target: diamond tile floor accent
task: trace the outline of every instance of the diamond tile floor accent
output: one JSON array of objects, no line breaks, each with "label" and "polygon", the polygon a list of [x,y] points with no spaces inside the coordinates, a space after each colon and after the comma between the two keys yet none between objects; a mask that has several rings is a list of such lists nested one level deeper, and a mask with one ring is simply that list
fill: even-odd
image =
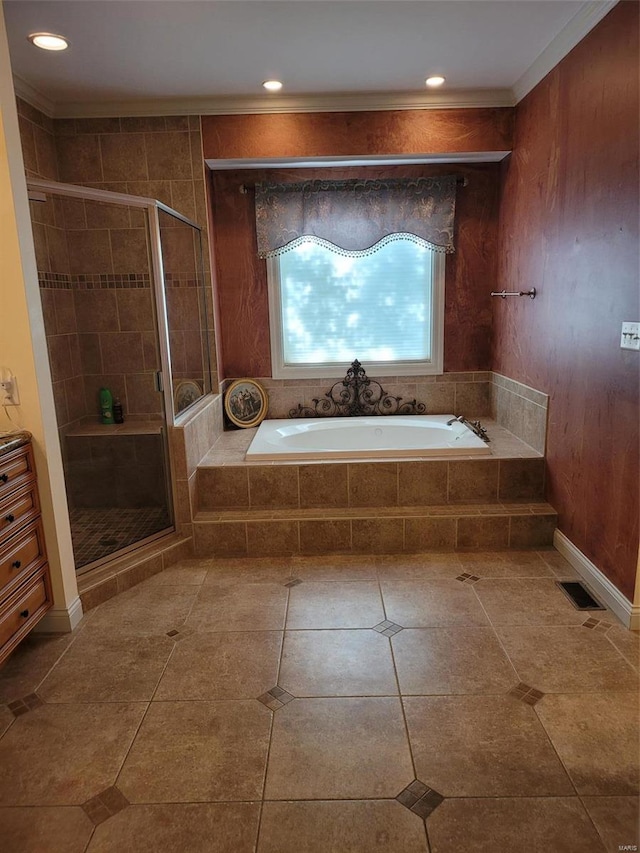
[{"label": "diamond tile floor accent", "polygon": [[391,637],[403,630],[403,627],[395,623],[388,620],[385,620],[372,628],[374,630],[386,636]]},{"label": "diamond tile floor accent", "polygon": [[413,813],[426,820],[432,813],[444,800],[443,796],[420,781],[416,779],[402,791],[397,795],[396,800],[409,809]]},{"label": "diamond tile floor accent", "polygon": [[594,630],[600,631],[605,633],[612,627],[612,623],[603,620],[599,620],[592,617],[589,617],[581,626]]},{"label": "diamond tile floor accent", "polygon": [[509,691],[509,695],[513,696],[529,705],[533,706],[544,697],[544,693],[524,683],[521,682]]},{"label": "diamond tile floor accent", "polygon": [[267,707],[274,711],[282,707],[292,701],[295,697],[277,685],[272,688],[257,698],[261,702]]},{"label": "diamond tile floor accent", "polygon": [[83,810],[96,827],[130,805],[129,800],[121,793],[117,787],[111,786],[86,802],[82,806]]},{"label": "diamond tile floor accent", "polygon": [[575,611],[553,580],[573,574],[558,552],[548,551],[188,560],[182,562],[89,611],[71,636],[29,636],[0,670],[0,849],[20,853],[111,853],[124,849],[199,853],[317,853],[348,850],[352,853],[527,853],[531,850],[607,853],[622,844],[639,845],[640,635],[623,628],[608,609],[592,615]]},{"label": "diamond tile floor accent", "polygon": [[9,703],[8,707],[15,717],[18,717],[43,704],[42,700],[35,692],[22,698]]}]

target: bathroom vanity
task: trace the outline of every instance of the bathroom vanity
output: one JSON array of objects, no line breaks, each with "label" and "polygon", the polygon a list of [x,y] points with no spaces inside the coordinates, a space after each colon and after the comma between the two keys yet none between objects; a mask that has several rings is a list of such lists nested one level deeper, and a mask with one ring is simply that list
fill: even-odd
[{"label": "bathroom vanity", "polygon": [[30,434],[26,431],[0,436],[0,665],[52,606],[51,584],[40,512],[40,507]]}]

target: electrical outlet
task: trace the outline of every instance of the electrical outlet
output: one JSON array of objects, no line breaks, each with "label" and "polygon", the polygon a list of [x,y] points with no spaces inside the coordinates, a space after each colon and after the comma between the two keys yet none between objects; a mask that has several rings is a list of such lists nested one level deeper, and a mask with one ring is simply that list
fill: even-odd
[{"label": "electrical outlet", "polygon": [[622,328],[620,344],[621,349],[640,351],[640,323],[636,322],[629,322],[627,321],[622,323]]},{"label": "electrical outlet", "polygon": [[15,406],[19,405],[19,397],[16,379],[8,368],[0,368],[0,405],[5,407],[10,406]]}]

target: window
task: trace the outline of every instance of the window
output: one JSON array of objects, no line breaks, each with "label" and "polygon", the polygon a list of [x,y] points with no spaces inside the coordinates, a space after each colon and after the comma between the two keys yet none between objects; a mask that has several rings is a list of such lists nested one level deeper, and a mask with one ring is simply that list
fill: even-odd
[{"label": "window", "polygon": [[430,177],[378,179],[316,180],[287,184],[257,184],[255,188],[256,230],[258,256],[267,260],[271,339],[273,378],[341,377],[354,358],[366,364],[367,371],[383,375],[442,373],[443,350],[445,254],[454,251],[455,175]]},{"label": "window", "polygon": [[444,255],[419,244],[411,235],[395,234],[383,239],[372,251],[346,252],[326,241],[312,238],[301,238],[287,251],[268,259],[269,302],[271,327],[272,371],[275,378],[323,376],[343,376],[347,365],[357,358],[378,375],[442,373],[444,308]]}]

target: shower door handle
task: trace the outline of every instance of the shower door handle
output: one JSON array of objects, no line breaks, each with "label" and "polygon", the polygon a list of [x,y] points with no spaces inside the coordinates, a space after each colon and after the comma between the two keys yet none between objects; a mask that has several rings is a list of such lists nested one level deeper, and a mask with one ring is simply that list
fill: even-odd
[{"label": "shower door handle", "polygon": [[164,392],[163,376],[162,371],[156,371],[155,376],[155,380],[156,390],[160,393]]}]

